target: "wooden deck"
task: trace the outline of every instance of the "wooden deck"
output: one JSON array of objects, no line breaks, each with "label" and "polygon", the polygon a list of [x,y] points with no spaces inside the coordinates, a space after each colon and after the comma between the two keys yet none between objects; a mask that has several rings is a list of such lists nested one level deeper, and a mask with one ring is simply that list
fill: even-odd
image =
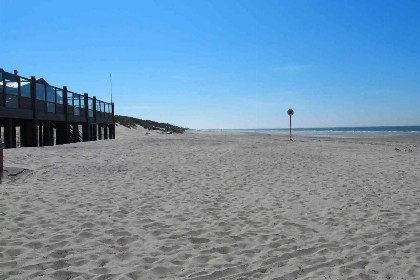
[{"label": "wooden deck", "polygon": [[33,75],[30,79],[0,70],[0,124],[2,133],[0,138],[4,138],[6,148],[46,146],[65,144],[76,142],[115,139],[114,103],[102,102],[94,97],[89,97],[87,93],[82,95],[68,90],[65,86],[61,88],[52,86],[42,79],[36,79]]}]

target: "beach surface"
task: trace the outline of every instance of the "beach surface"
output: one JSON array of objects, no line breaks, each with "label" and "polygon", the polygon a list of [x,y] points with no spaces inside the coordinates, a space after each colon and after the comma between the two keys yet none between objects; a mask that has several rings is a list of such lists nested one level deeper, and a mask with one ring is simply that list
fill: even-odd
[{"label": "beach surface", "polygon": [[6,172],[0,190],[0,279],[273,279],[420,279],[420,141],[416,139],[321,139],[299,138],[292,142],[280,135],[197,132],[167,135],[151,132],[148,136],[145,129],[129,129],[118,126],[115,140],[80,143],[50,147],[9,149],[4,151]]}]

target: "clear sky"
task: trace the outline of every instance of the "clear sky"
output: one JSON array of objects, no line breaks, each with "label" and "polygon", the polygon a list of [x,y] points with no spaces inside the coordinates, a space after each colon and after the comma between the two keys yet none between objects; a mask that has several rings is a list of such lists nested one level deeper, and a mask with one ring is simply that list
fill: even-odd
[{"label": "clear sky", "polygon": [[43,77],[54,86],[67,86],[70,90],[80,93],[87,92],[105,101],[110,101],[109,73],[112,72],[114,100],[117,114],[170,123],[188,128],[280,128],[288,126],[287,108],[294,108],[294,127],[307,127],[398,125],[420,125],[420,0],[305,1],[297,0],[259,1],[255,0],[219,1],[176,0],[142,1],[26,1],[0,0],[0,67],[10,72],[17,68],[20,75]]}]

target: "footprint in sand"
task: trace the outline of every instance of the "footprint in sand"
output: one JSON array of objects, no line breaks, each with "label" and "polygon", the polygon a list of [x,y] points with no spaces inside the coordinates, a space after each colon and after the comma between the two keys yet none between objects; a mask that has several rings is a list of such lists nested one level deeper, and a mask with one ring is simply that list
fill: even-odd
[{"label": "footprint in sand", "polygon": [[206,238],[190,237],[189,239],[191,243],[196,244],[201,244],[210,242],[210,240]]},{"label": "footprint in sand", "polygon": [[53,252],[49,255],[52,257],[55,258],[65,258],[69,253],[69,251],[67,250],[57,250]]}]

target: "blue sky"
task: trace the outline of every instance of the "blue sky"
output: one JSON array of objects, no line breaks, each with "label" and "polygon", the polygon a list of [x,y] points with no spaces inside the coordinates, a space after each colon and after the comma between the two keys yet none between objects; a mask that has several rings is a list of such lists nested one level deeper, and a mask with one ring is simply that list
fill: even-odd
[{"label": "blue sky", "polygon": [[298,0],[260,1],[197,1],[193,0],[127,1],[26,1],[0,0],[0,67],[10,72],[17,68],[20,75],[43,77],[55,86],[67,86],[70,90],[80,93],[86,92],[106,101],[110,100],[109,73],[112,72],[114,98],[116,113],[194,128],[280,128],[288,126],[287,108],[295,109],[293,121],[295,127],[359,126],[384,125],[420,125],[420,6],[419,1],[364,1],[302,1]]}]

